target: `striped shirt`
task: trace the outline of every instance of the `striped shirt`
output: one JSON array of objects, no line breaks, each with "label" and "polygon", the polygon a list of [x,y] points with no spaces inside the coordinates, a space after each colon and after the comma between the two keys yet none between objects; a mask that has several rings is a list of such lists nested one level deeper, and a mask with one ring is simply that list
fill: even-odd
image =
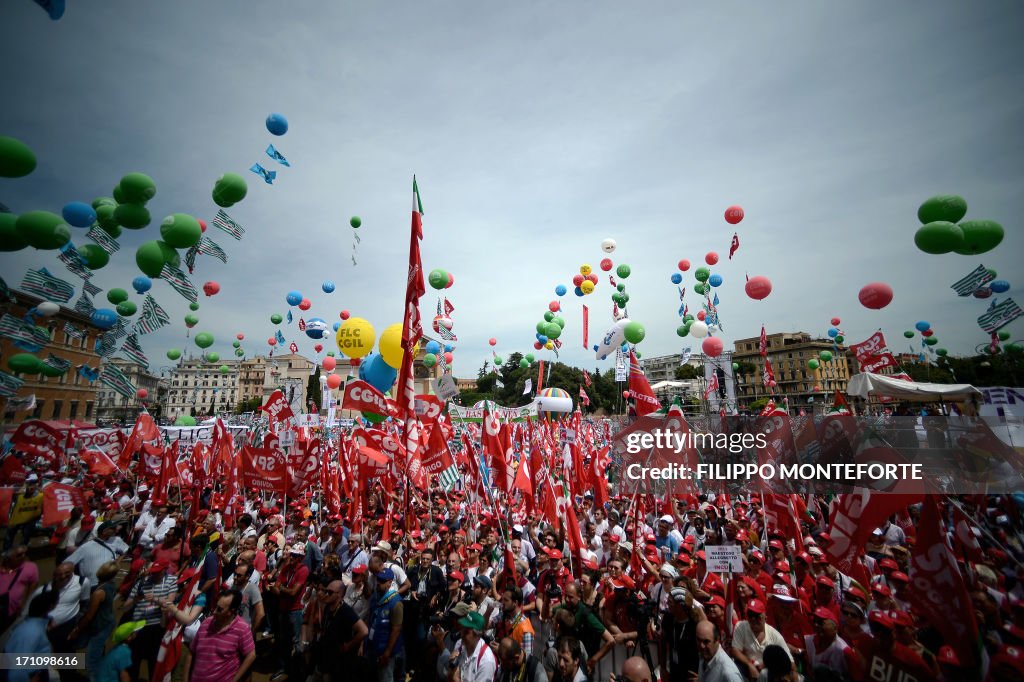
[{"label": "striped shirt", "polygon": [[192,645],[195,663],[190,678],[192,682],[221,682],[232,679],[239,670],[242,660],[255,649],[251,630],[244,620],[236,616],[229,626],[219,631],[215,631],[215,618],[211,617],[204,620]]},{"label": "striped shirt", "polygon": [[171,597],[176,593],[177,587],[175,576],[165,574],[161,576],[146,576],[132,589],[132,597],[135,603],[132,617],[133,621],[145,620],[147,625],[160,625],[162,612],[159,604],[154,602]]}]

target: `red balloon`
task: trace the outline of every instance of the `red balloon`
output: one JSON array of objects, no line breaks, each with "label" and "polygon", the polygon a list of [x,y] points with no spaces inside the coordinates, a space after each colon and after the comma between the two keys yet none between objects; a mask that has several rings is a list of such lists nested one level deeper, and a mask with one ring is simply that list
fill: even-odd
[{"label": "red balloon", "polygon": [[934,332],[931,328],[921,332],[922,336],[927,338],[933,336]]},{"label": "red balloon", "polygon": [[574,285],[574,286],[579,287],[582,283],[584,280],[583,276],[580,274],[575,274],[572,280]]},{"label": "red balloon", "polygon": [[542,345],[539,341],[535,341],[534,344],[534,348],[537,350],[541,350],[543,347],[543,343]]},{"label": "red balloon", "polygon": [[242,341],[240,340],[244,340],[245,337],[243,333],[240,333],[236,334],[236,339]]},{"label": "red balloon", "polygon": [[332,374],[327,377],[326,382],[327,385],[331,390],[339,388],[342,382],[342,377],[336,374]]},{"label": "red balloon", "polygon": [[858,297],[861,304],[870,309],[881,309],[889,305],[893,298],[893,288],[887,284],[880,282],[873,282],[864,286],[859,292]]},{"label": "red balloon", "polygon": [[727,208],[724,215],[726,222],[733,225],[738,224],[744,217],[744,211],[742,207],[738,205],[734,205]]},{"label": "red balloon", "polygon": [[299,305],[299,309],[305,311],[311,309],[311,302],[307,299],[303,298]]},{"label": "red balloon", "polygon": [[831,325],[835,327],[836,326],[838,326],[841,322],[840,318],[836,317],[832,317],[830,321]]},{"label": "red balloon", "polygon": [[315,352],[320,353],[323,349],[323,345],[321,344],[316,344],[314,347]]},{"label": "red balloon", "polygon": [[555,301],[551,301],[549,304],[549,310],[552,312],[558,312],[560,309],[560,305],[558,301],[557,300]]},{"label": "red balloon", "polygon": [[708,252],[705,257],[705,262],[709,265],[713,265],[717,264],[719,260],[719,255],[715,252]]},{"label": "red balloon", "polygon": [[497,341],[496,338],[490,338],[488,342],[490,346],[496,346]]},{"label": "red balloon", "polygon": [[340,312],[340,318],[341,320],[345,320],[349,319],[350,315],[348,310],[344,310]]},{"label": "red balloon", "polygon": [[697,313],[697,316],[696,316],[699,321],[704,321],[706,317],[706,312],[702,310]]},{"label": "red balloon", "polygon": [[596,285],[599,284],[599,279],[596,273],[592,273],[588,275],[583,279],[590,281]]},{"label": "red balloon", "polygon": [[679,261],[678,266],[679,270],[685,272],[689,270],[691,266],[691,262],[687,259],[683,259]]},{"label": "red balloon", "polygon": [[613,261],[609,258],[603,258],[600,263],[600,268],[604,271],[610,271],[613,266]]},{"label": "red balloon", "polygon": [[705,355],[712,357],[718,357],[723,352],[724,346],[723,342],[720,338],[709,336],[704,339],[702,343],[702,349]]},{"label": "red balloon", "polygon": [[448,276],[448,282],[445,286],[446,289],[451,287],[454,283],[454,278],[453,276],[449,271]]},{"label": "red balloon", "polygon": [[145,400],[148,396],[148,390],[144,388],[139,388],[136,393],[137,397],[141,400]]},{"label": "red balloon", "polygon": [[275,337],[269,337],[267,341],[268,345],[273,346],[275,346],[277,342]]},{"label": "red balloon", "polygon": [[452,364],[453,362],[453,354],[450,352],[445,352],[444,354],[444,358],[447,364]]},{"label": "red balloon", "polygon": [[203,286],[203,290],[207,297],[212,296],[216,294],[220,291],[220,286],[217,282],[213,281],[207,281]]},{"label": "red balloon", "polygon": [[326,356],[323,360],[321,364],[323,369],[327,371],[333,371],[338,363],[335,358],[330,356]]},{"label": "red balloon", "polygon": [[622,392],[622,395],[624,399],[629,399],[630,395],[630,391],[626,390]]},{"label": "red balloon", "polygon": [[745,285],[745,291],[750,298],[757,300],[762,300],[768,296],[772,290],[772,283],[766,276],[756,276],[749,279]]},{"label": "red balloon", "polygon": [[202,219],[198,219],[201,228],[201,232],[204,233],[207,229],[207,224]]},{"label": "red balloon", "polygon": [[359,358],[350,358],[349,361],[349,366],[352,367],[358,367],[361,363],[361,359]]}]

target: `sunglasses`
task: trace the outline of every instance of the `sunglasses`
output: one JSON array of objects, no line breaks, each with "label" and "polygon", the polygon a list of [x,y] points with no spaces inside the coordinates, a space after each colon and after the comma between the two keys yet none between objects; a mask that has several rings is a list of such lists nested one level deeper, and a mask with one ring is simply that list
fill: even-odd
[{"label": "sunglasses", "polygon": [[842,615],[853,618],[859,618],[862,616],[859,612],[852,610],[842,610]]}]

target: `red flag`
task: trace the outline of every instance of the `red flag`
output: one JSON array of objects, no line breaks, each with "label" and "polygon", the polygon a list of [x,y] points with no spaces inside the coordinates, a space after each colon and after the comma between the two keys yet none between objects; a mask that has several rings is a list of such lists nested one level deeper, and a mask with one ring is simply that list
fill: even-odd
[{"label": "red flag", "polygon": [[977,665],[979,649],[979,635],[973,607],[955,557],[946,542],[937,501],[933,495],[927,495],[920,518],[918,538],[911,555],[909,574],[914,589],[909,591],[908,598],[925,622],[930,623],[941,632],[946,643],[953,647],[962,665],[969,668]]},{"label": "red flag", "polygon": [[537,394],[539,395],[542,388],[543,388],[544,374],[544,360],[540,359],[538,365],[539,363],[539,368],[538,379],[536,389]]},{"label": "red flag", "polygon": [[734,233],[731,244],[729,254],[729,259],[732,260],[734,253],[739,249],[740,243],[738,237],[738,233]]},{"label": "red flag", "polygon": [[631,349],[629,355],[630,364],[628,385],[631,397],[634,399],[637,415],[642,416],[657,411],[661,407],[640,367],[635,355]]},{"label": "red flag", "polygon": [[767,353],[767,338],[765,328],[763,324],[762,326],[759,343],[759,354],[763,357],[765,357]]},{"label": "red flag", "polygon": [[921,501],[922,495],[881,493],[865,488],[855,488],[854,492],[840,495],[832,511],[830,522],[830,534],[832,541],[827,550],[835,566],[842,572],[849,574],[857,556],[873,529],[884,523],[887,518],[902,508]]},{"label": "red flag", "polygon": [[435,423],[428,430],[426,454],[422,461],[422,470],[425,476],[437,474],[454,465],[452,457],[440,423]]},{"label": "red flag", "polygon": [[983,552],[977,537],[974,533],[974,525],[958,505],[953,505],[954,536],[956,543],[961,549],[962,554],[971,562],[980,563],[984,560]]},{"label": "red flag", "polygon": [[395,394],[397,399],[399,413],[404,425],[404,448],[407,454],[406,471],[410,478],[418,480],[422,478],[419,450],[420,432],[419,423],[416,417],[416,405],[413,366],[416,345],[423,335],[419,304],[419,300],[425,293],[425,288],[419,242],[423,239],[422,222],[423,211],[417,183],[414,175],[408,273],[402,331],[402,347],[404,351]]},{"label": "red flag", "polygon": [[149,444],[153,441],[160,442],[160,432],[149,412],[142,412],[137,419],[127,440],[118,457],[117,465],[120,470],[126,471],[131,462],[132,458],[138,450],[148,451],[153,447]]},{"label": "red flag", "polygon": [[162,504],[167,502],[167,494],[170,481],[177,477],[177,461],[179,454],[179,443],[181,442],[176,440],[172,448],[165,448],[159,470],[156,485],[155,483],[152,499],[153,504]]},{"label": "red flag", "polygon": [[73,509],[84,507],[84,498],[79,487],[52,482],[43,487],[43,504],[42,523],[44,527],[55,526],[68,519]]},{"label": "red flag", "polygon": [[292,419],[294,414],[284,397],[284,394],[279,390],[275,390],[268,398],[266,403],[260,407],[260,410],[267,412],[271,423]]},{"label": "red flag", "polygon": [[24,483],[27,476],[27,472],[21,460],[17,457],[13,455],[8,455],[0,465],[0,484],[7,485],[19,486]]},{"label": "red flag", "polygon": [[117,469],[113,461],[101,450],[91,450],[83,448],[79,450],[79,458],[88,465],[90,474],[107,475],[114,473]]},{"label": "red flag", "polygon": [[241,474],[242,484],[246,490],[283,494],[287,493],[288,471],[288,462],[282,451],[270,448],[256,448],[245,445],[241,451]]},{"label": "red flag", "polygon": [[587,306],[583,304],[582,308],[583,320],[583,349],[589,349],[589,310]]},{"label": "red flag", "polygon": [[7,527],[9,524],[9,513],[13,503],[14,494],[18,491],[16,487],[0,487],[0,527]]},{"label": "red flag", "polygon": [[770,360],[766,358],[765,361],[763,375],[762,377],[763,381],[763,385],[767,387],[771,387],[771,383],[775,381],[775,377],[773,369]]},{"label": "red flag", "polygon": [[582,370],[582,373],[585,385],[588,387],[592,387],[592,380],[590,374],[586,370]]},{"label": "red flag", "polygon": [[64,439],[60,432],[39,420],[32,420],[21,423],[9,440],[17,451],[44,457],[55,465],[64,453],[63,445]]},{"label": "red flag", "polygon": [[591,481],[594,493],[594,499],[595,507],[602,507],[609,501],[606,471],[607,466],[610,461],[608,455],[610,451],[610,446],[606,446],[599,452],[593,454],[591,462]]},{"label": "red flag", "polygon": [[579,396],[581,401],[584,406],[590,406],[590,401],[589,397],[584,390],[582,385],[579,390]]},{"label": "red flag", "polygon": [[[151,682],[170,682],[173,671],[181,655],[184,627],[175,619],[171,618],[165,629],[154,668],[151,678]],[[202,575],[201,571],[196,571],[194,575],[185,585],[182,593],[182,597],[177,605],[178,610],[185,612],[190,611],[200,593],[199,584]]]}]

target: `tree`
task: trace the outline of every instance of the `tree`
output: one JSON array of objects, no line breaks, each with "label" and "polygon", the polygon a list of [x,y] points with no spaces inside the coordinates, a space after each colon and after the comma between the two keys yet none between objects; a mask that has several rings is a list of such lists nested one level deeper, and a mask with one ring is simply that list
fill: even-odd
[{"label": "tree", "polygon": [[676,368],[675,373],[675,379],[680,380],[690,380],[703,378],[704,374],[702,369],[689,364],[684,364]]},{"label": "tree", "polygon": [[317,365],[314,373],[308,380],[306,393],[309,400],[315,404],[318,412],[321,410],[322,394],[320,386],[320,366]]}]

